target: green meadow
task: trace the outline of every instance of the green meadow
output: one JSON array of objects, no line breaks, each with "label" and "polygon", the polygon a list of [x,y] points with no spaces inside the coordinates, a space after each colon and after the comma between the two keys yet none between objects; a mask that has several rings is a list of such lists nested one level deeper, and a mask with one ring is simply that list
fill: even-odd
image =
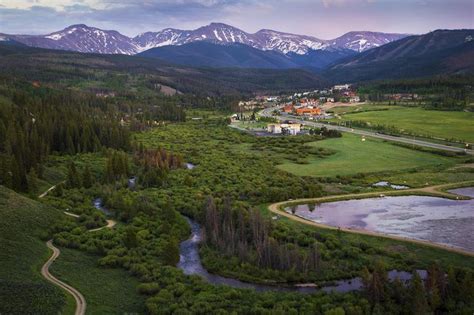
[{"label": "green meadow", "polygon": [[140,295],[136,288],[139,283],[138,279],[132,276],[122,269],[118,268],[114,269],[110,268],[99,267],[98,262],[100,256],[91,255],[79,250],[64,248],[60,248],[61,254],[51,268],[51,273],[63,281],[71,285],[80,291],[84,296],[87,302],[87,314],[141,314],[145,312],[144,307],[144,296]]},{"label": "green meadow", "polygon": [[361,137],[349,134],[343,134],[343,137],[330,139],[307,144],[313,147],[335,151],[335,153],[324,158],[312,157],[308,158],[306,164],[300,164],[292,162],[286,162],[277,166],[278,168],[299,176],[305,176],[328,177],[339,175],[343,176],[361,173],[372,173],[390,171],[396,171],[423,167],[456,164],[454,159],[433,154],[410,149],[391,144],[377,139],[367,138],[363,142]]},{"label": "green meadow", "polygon": [[402,132],[423,136],[447,139],[454,139],[474,143],[474,112],[424,110],[419,108],[396,107],[389,110],[353,112],[342,115],[342,120],[336,121],[361,121],[368,122],[372,125],[382,125],[394,127]]}]

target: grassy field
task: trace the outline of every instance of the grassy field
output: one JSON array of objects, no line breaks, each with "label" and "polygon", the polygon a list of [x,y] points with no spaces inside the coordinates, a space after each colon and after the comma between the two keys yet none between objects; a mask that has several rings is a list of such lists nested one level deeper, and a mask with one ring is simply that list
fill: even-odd
[{"label": "grassy field", "polygon": [[370,173],[390,171],[440,165],[449,165],[457,162],[453,159],[432,154],[409,149],[390,144],[381,140],[368,138],[362,142],[361,137],[349,134],[344,134],[342,138],[335,138],[322,141],[314,142],[308,145],[320,148],[335,150],[336,153],[324,158],[312,158],[308,159],[309,164],[299,164],[287,162],[277,166],[281,169],[300,176],[306,176],[329,177],[339,175],[351,175],[359,173]]},{"label": "grassy field", "polygon": [[338,106],[334,107],[327,111],[340,115],[341,115],[349,113],[359,113],[373,111],[384,111],[398,109],[404,108],[400,106],[390,105],[382,105],[366,104],[362,104],[364,105],[348,106]]},{"label": "grassy field", "polygon": [[417,135],[447,139],[455,139],[474,143],[474,113],[470,112],[460,112],[440,111],[426,110],[419,108],[396,107],[396,109],[380,111],[369,111],[358,113],[354,112],[350,114],[343,115],[341,120],[336,121],[362,121],[369,122],[373,125],[378,124],[380,125],[393,126],[402,131],[417,134]]},{"label": "grassy field", "polygon": [[7,314],[13,313],[48,314],[57,313],[63,309],[65,302],[65,295],[61,290],[43,279],[40,273],[41,267],[50,255],[45,243],[40,237],[45,236],[48,225],[61,215],[59,211],[42,205],[41,204],[0,186],[0,279],[0,314]]},{"label": "grassy field", "polygon": [[122,269],[100,268],[97,263],[99,257],[79,251],[65,248],[61,248],[61,254],[51,268],[51,273],[79,290],[84,296],[87,302],[87,314],[121,314],[144,313],[144,296],[142,296],[135,290],[139,282]]}]

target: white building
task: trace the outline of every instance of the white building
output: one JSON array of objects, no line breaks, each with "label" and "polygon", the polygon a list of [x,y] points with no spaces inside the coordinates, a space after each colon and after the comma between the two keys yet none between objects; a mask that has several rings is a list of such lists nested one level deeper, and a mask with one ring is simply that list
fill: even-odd
[{"label": "white building", "polygon": [[351,85],[349,84],[345,84],[341,85],[336,85],[332,88],[335,90],[345,90],[349,89]]},{"label": "white building", "polygon": [[282,133],[282,129],[280,124],[268,124],[267,127],[267,131],[270,133],[276,134],[280,134]]},{"label": "white building", "polygon": [[267,127],[267,131],[270,133],[277,134],[281,134],[296,135],[301,132],[301,124],[268,124]]},{"label": "white building", "polygon": [[354,96],[350,98],[349,101],[351,103],[356,103],[360,102],[360,97],[358,96]]}]

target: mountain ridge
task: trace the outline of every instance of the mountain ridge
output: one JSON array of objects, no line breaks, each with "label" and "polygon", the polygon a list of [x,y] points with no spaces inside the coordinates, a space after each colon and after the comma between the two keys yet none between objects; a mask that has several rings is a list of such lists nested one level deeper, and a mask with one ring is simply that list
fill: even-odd
[{"label": "mountain ridge", "polygon": [[18,35],[0,34],[0,37],[14,40],[29,46],[42,48],[66,50],[90,53],[115,54],[122,54],[133,55],[152,48],[172,45],[176,46],[194,42],[203,41],[217,43],[240,43],[264,51],[270,50],[279,52],[285,55],[291,53],[303,55],[315,50],[323,50],[334,51],[347,49],[358,52],[364,51],[407,36],[407,34],[399,34],[375,32],[362,32],[352,31],[332,40],[323,40],[313,36],[292,34],[268,29],[262,29],[253,34],[223,23],[211,23],[193,30],[183,30],[172,28],[166,28],[158,32],[146,31],[134,37],[129,37],[114,30],[105,30],[83,24],[70,25],[62,30],[43,35]]},{"label": "mountain ridge", "polygon": [[411,78],[444,74],[453,74],[474,73],[474,30],[467,29],[459,30],[437,30],[426,34],[410,36],[400,40],[353,56],[342,58],[325,70],[325,75],[336,81],[343,79],[351,82],[378,79],[388,79]]}]

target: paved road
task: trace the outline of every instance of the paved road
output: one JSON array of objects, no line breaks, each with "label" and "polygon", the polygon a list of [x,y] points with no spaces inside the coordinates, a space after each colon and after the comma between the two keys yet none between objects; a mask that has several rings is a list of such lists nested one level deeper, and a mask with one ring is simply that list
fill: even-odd
[{"label": "paved road", "polygon": [[271,108],[267,108],[260,112],[260,115],[266,117],[274,117],[283,120],[290,120],[307,125],[308,126],[319,128],[323,127],[349,133],[392,141],[406,144],[413,145],[447,151],[454,152],[466,152],[467,154],[474,155],[474,150],[470,149],[466,150],[462,148],[439,144],[426,141],[418,140],[401,136],[392,136],[364,130],[349,128],[348,127],[331,125],[310,121],[303,120],[298,117],[287,115],[289,116],[273,116],[272,114],[276,107]]},{"label": "paved road", "polygon": [[59,280],[55,277],[49,272],[49,268],[51,265],[60,254],[60,250],[53,245],[50,239],[46,244],[48,248],[53,249],[53,254],[43,266],[41,270],[41,274],[50,282],[66,291],[73,296],[76,302],[76,306],[75,315],[84,315],[86,308],[86,301],[83,295],[77,290],[71,286]]}]

